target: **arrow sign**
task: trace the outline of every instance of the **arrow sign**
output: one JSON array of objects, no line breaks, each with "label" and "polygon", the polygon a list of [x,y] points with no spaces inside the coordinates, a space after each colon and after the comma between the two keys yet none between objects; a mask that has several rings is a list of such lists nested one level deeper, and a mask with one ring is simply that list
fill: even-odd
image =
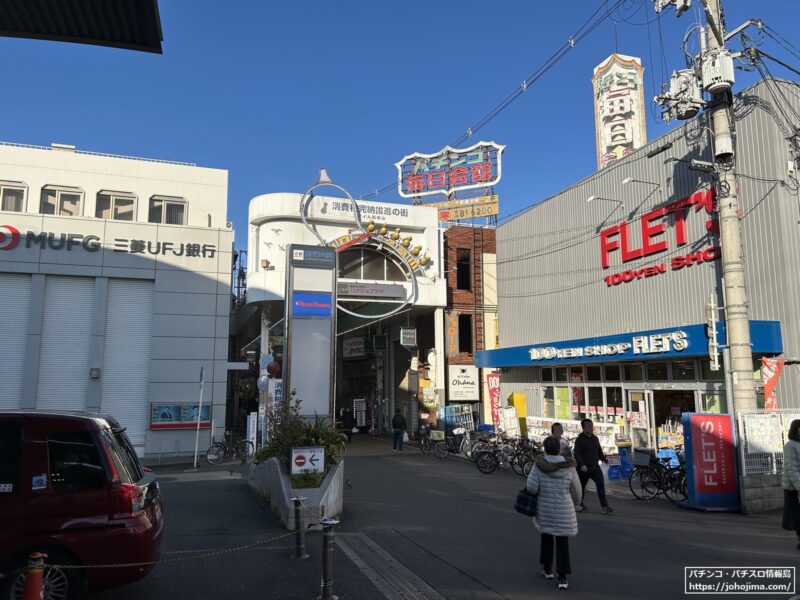
[{"label": "arrow sign", "polygon": [[324,447],[301,447],[301,448],[291,448],[291,474],[295,475],[312,472],[324,474],[325,463],[324,452]]}]

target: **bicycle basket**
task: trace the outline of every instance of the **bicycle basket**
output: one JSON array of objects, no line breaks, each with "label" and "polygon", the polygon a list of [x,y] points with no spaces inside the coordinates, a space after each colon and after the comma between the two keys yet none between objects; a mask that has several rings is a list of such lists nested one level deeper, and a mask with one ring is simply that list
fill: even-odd
[{"label": "bicycle basket", "polygon": [[445,437],[445,433],[442,431],[437,430],[433,430],[431,431],[430,432],[430,439],[433,441],[444,441]]},{"label": "bicycle basket", "polygon": [[636,449],[632,454],[632,464],[635,466],[646,466],[650,465],[652,461],[654,456],[651,452],[646,449]]}]

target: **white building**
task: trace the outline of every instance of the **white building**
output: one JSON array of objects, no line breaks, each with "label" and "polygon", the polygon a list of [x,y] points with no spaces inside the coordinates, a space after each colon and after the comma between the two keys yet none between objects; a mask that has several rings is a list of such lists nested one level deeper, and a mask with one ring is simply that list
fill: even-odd
[{"label": "white building", "polygon": [[[353,400],[364,400],[367,407],[362,427],[383,431],[396,406],[404,412],[410,429],[416,427],[420,414],[430,414],[435,418],[438,403],[444,401],[444,369],[435,366],[444,364],[443,308],[446,304],[446,284],[443,278],[442,241],[435,208],[375,202],[358,201],[362,224],[373,235],[353,245],[342,247],[363,235],[356,223],[352,205],[346,199],[318,196],[310,203],[307,218],[310,228],[303,224],[300,213],[301,194],[275,193],[254,197],[249,206],[247,305],[237,317],[236,331],[242,344],[261,336],[260,352],[280,354],[286,280],[286,250],[290,243],[317,245],[321,242],[312,229],[330,245],[341,249],[338,255],[338,295],[336,389],[336,411],[341,417],[341,409],[353,409]],[[417,348],[408,348],[401,345],[400,328],[417,328]],[[375,318],[360,318],[344,313],[342,307]],[[384,319],[379,316],[407,302],[396,314]]]},{"label": "white building", "polygon": [[152,459],[193,451],[201,367],[205,375],[203,402],[201,448],[207,447],[212,429],[219,440],[225,425],[225,413],[233,230],[227,220],[227,171],[188,164],[77,151],[74,147],[54,144],[51,148],[0,143],[0,316],[5,338],[0,348],[0,408],[64,409],[98,411],[115,416],[125,426],[138,454]]}]

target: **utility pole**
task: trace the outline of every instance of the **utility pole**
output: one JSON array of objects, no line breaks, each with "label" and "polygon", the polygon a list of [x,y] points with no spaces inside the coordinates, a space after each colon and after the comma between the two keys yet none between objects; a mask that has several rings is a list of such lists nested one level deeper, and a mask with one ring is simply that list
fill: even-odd
[{"label": "utility pole", "polygon": [[[746,287],[740,212],[735,175],[735,156],[732,117],[732,87],[734,80],[733,55],[725,46],[726,40],[721,0],[702,0],[709,34],[707,47],[701,30],[701,51],[695,68],[676,73],[671,81],[669,94],[664,93],[655,100],[669,105],[664,118],[692,118],[699,108],[698,103],[703,104],[709,112],[712,132],[713,169],[716,174],[716,198],[720,232],[727,341],[731,363],[725,367],[730,372],[733,390],[730,396],[733,405],[728,407],[729,413],[756,408],[748,298]],[[690,7],[691,0],[654,0],[657,12],[674,3],[679,16]],[[710,101],[703,103],[701,89],[710,95]]]}]

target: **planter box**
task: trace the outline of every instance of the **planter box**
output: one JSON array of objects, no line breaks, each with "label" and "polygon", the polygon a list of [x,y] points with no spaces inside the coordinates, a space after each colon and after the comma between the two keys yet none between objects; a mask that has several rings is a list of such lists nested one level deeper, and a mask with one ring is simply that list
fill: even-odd
[{"label": "planter box", "polygon": [[271,459],[258,465],[250,465],[249,484],[253,489],[269,498],[271,507],[277,511],[284,526],[290,530],[295,530],[294,503],[291,498],[297,496],[307,497],[304,503],[304,511],[305,527],[321,531],[320,519],[341,517],[343,510],[344,478],[344,461],[340,459],[339,463],[330,468],[319,488],[292,489],[290,478],[276,457]]}]

